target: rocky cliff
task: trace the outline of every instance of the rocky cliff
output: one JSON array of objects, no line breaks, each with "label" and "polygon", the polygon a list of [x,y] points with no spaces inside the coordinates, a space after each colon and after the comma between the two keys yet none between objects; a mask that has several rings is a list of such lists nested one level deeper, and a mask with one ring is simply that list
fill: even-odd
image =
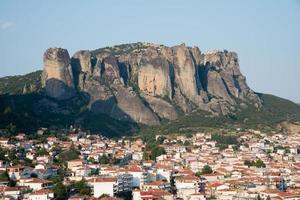
[{"label": "rocky cliff", "polygon": [[234,111],[237,104],[251,104],[257,107],[261,107],[261,100],[248,86],[245,78],[240,72],[237,54],[233,52],[221,51],[212,51],[204,54],[196,47],[189,47],[184,44],[172,47],[146,43],[136,43],[104,48],[93,51],[78,51],[70,58],[67,49],[53,48],[48,49],[44,55],[44,68],[42,81],[47,95],[59,100],[67,100],[81,91],[89,97],[89,109],[96,113],[104,113],[118,120],[132,121],[149,125],[157,125],[163,117],[172,120],[177,118],[179,113],[188,113],[198,109],[210,112],[214,115],[226,115]]}]

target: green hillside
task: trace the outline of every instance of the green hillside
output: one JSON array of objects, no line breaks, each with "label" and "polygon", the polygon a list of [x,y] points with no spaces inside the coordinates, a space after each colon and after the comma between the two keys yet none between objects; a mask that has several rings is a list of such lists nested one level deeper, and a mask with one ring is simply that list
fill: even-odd
[{"label": "green hillside", "polygon": [[7,94],[5,93],[14,94],[19,94],[23,93],[24,87],[27,87],[27,91],[37,91],[41,89],[41,77],[42,71],[40,70],[24,75],[10,76],[8,76],[0,78],[0,94]]},{"label": "green hillside", "polygon": [[227,116],[223,116],[213,117],[208,113],[201,111],[195,112],[188,115],[180,116],[177,120],[171,121],[164,121],[161,126],[155,127],[141,127],[140,134],[151,137],[151,135],[156,134],[181,133],[199,132],[213,131],[217,130],[219,131],[223,129],[226,130],[234,130],[237,128],[245,129],[248,128],[257,128],[261,130],[268,131],[275,130],[278,124],[283,121],[288,121],[293,122],[300,121],[300,106],[297,104],[290,101],[273,95],[265,94],[258,94],[263,101],[263,106],[259,109],[247,104],[247,108],[243,108],[239,107],[236,108],[237,111]]}]

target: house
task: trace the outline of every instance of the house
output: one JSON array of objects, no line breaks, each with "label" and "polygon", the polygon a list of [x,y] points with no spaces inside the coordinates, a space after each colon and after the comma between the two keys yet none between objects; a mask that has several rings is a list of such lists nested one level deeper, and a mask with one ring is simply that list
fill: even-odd
[{"label": "house", "polygon": [[215,196],[217,191],[220,190],[228,190],[229,188],[229,186],[224,184],[224,183],[217,181],[213,182],[211,182],[207,183],[206,188],[206,192],[208,196]]},{"label": "house", "polygon": [[92,168],[88,167],[81,167],[79,168],[75,171],[75,175],[78,176],[82,177],[86,177],[90,176],[92,172]]},{"label": "house", "polygon": [[28,187],[20,186],[12,187],[8,187],[6,186],[1,188],[1,194],[2,192],[3,196],[10,197],[10,199],[22,199],[23,194],[30,191],[30,188]]},{"label": "house", "polygon": [[0,138],[0,146],[4,146],[2,147],[8,146],[9,139],[7,138]]},{"label": "house", "polygon": [[190,200],[206,200],[206,198],[205,194],[201,193],[195,193],[190,195]]},{"label": "house", "polygon": [[132,192],[132,199],[135,200],[151,200],[149,199],[156,200],[161,199],[168,200],[172,200],[174,199],[172,194],[166,191],[162,190],[155,190],[141,191],[137,189]]},{"label": "house", "polygon": [[68,169],[71,169],[75,167],[82,167],[84,163],[84,160],[78,159],[76,160],[72,160],[67,162]]},{"label": "house", "polygon": [[36,174],[38,178],[43,179],[44,179],[48,178],[52,176],[56,176],[57,174],[57,169],[53,168],[48,168],[48,167],[44,169],[34,169],[33,172],[34,173]]},{"label": "house", "polygon": [[172,171],[172,168],[168,166],[162,165],[158,165],[156,166],[157,168],[157,179],[160,180],[167,180],[165,181],[170,182],[171,175]]},{"label": "house", "polygon": [[35,191],[30,194],[29,196],[29,200],[50,200],[54,199],[54,192],[52,190],[48,189],[42,189]]},{"label": "house", "polygon": [[144,184],[148,182],[148,173],[136,165],[132,165],[134,166],[131,166],[125,170],[123,171],[126,173],[131,174],[133,178],[132,181],[132,186],[135,187],[139,187]]},{"label": "house", "polygon": [[18,140],[25,140],[26,136],[27,135],[23,133],[19,133],[14,137]]},{"label": "house", "polygon": [[185,175],[187,176],[183,176],[177,177],[175,179],[175,185],[177,189],[177,196],[182,199],[187,200],[189,199],[191,194],[194,194],[197,190],[197,183],[199,178],[195,176],[191,175]]},{"label": "house", "polygon": [[216,172],[217,173],[209,174],[202,175],[202,177],[204,177],[208,182],[220,180],[224,179],[224,175]]},{"label": "house", "polygon": [[99,198],[101,195],[106,194],[112,197],[114,196],[114,191],[117,184],[117,178],[115,177],[102,177],[100,178],[95,178],[90,181],[89,180],[89,184],[93,186],[94,197],[97,198]]},{"label": "house", "polygon": [[232,200],[233,198],[237,193],[237,191],[235,190],[225,189],[227,190],[218,190],[216,193],[216,195],[217,199],[224,200]]},{"label": "house", "polygon": [[77,134],[70,134],[67,136],[71,141],[76,142],[77,142],[79,138],[79,135]]},{"label": "house", "polygon": [[160,181],[154,181],[149,183],[148,183],[142,186],[142,189],[148,191],[148,190],[159,189],[167,190],[168,189],[171,187],[169,183],[168,182]]},{"label": "house", "polygon": [[34,190],[35,191],[39,190],[44,189],[52,188],[53,187],[53,183],[51,181],[43,179],[35,178],[26,178],[24,179],[20,179],[19,185],[22,186],[27,186]]},{"label": "house", "polygon": [[132,191],[133,185],[133,176],[131,174],[125,173],[123,174],[119,174],[117,177],[117,185],[115,189],[116,194],[117,193],[122,192]]},{"label": "house", "polygon": [[25,167],[23,166],[9,166],[11,167],[7,167],[7,171],[9,175],[10,179],[17,180],[19,180],[21,176],[21,173],[24,171]]}]

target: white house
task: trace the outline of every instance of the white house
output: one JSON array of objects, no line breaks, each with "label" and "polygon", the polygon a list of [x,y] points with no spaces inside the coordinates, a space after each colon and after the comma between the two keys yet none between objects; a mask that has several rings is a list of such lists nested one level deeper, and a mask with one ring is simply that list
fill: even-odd
[{"label": "white house", "polygon": [[99,198],[101,195],[106,194],[112,197],[113,197],[114,193],[114,190],[116,186],[117,182],[117,178],[113,177],[105,177],[103,178],[97,178],[93,179],[88,183],[91,184],[93,186],[94,196],[95,198]]},{"label": "white house", "polygon": [[25,179],[20,179],[19,185],[22,186],[27,186],[34,190],[35,191],[43,189],[51,188],[53,185],[54,184],[50,181],[44,179],[34,178],[29,178]]},{"label": "white house", "polygon": [[34,192],[32,192],[29,196],[29,200],[50,200],[54,199],[54,194],[52,190],[46,189],[40,189],[42,190],[38,190]]}]

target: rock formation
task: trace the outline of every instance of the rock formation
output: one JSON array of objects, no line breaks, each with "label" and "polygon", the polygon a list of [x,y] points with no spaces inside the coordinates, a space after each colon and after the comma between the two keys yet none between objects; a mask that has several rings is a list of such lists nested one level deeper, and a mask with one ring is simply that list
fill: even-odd
[{"label": "rock formation", "polygon": [[51,48],[47,50],[44,56],[44,83],[46,94],[51,97],[61,100],[70,98],[75,94],[75,90],[86,93],[90,98],[89,109],[94,112],[106,113],[112,117],[121,120],[131,120],[142,124],[157,125],[163,117],[172,121],[178,117],[178,109],[186,113],[198,109],[208,111],[215,115],[225,115],[234,111],[236,105],[241,102],[255,105],[258,108],[261,104],[261,99],[247,86],[245,77],[240,73],[237,54],[233,52],[221,51],[212,51],[204,54],[196,47],[188,47],[184,44],[172,47],[146,43],[136,43],[89,51],[79,51],[70,59],[67,49]]},{"label": "rock formation", "polygon": [[70,57],[68,52],[66,49],[56,48],[49,48],[45,53],[43,58],[44,64],[43,76],[42,83],[45,88],[46,94],[51,97],[55,98],[59,100],[62,100],[70,98],[75,95],[73,75],[72,69],[70,63]]}]

